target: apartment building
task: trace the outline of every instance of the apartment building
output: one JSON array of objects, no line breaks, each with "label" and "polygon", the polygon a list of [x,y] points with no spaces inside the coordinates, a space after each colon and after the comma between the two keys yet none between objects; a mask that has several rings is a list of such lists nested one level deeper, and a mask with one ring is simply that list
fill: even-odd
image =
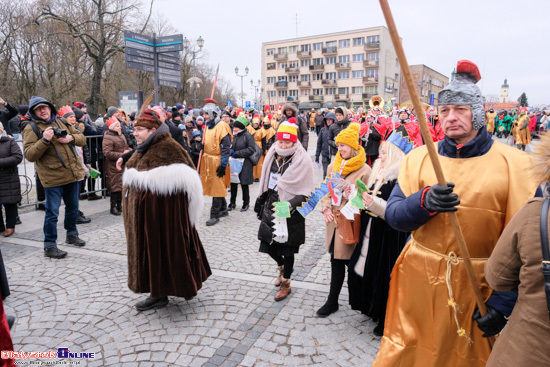
[{"label": "apartment building", "polygon": [[370,28],[262,43],[262,66],[263,104],[271,104],[272,108],[288,101],[296,102],[300,109],[321,108],[331,108],[337,105],[360,106],[374,95],[379,95],[385,99],[397,98],[399,94],[400,66],[387,28],[382,26]]},{"label": "apartment building", "polygon": [[[445,86],[449,84],[449,78],[444,75],[425,65],[422,64],[418,65],[410,65],[411,75],[415,84],[415,88],[420,97],[421,102],[432,105],[437,105],[438,101],[438,94]],[[400,90],[399,103],[405,102],[411,99],[407,85],[403,76],[401,76],[401,86]]]}]

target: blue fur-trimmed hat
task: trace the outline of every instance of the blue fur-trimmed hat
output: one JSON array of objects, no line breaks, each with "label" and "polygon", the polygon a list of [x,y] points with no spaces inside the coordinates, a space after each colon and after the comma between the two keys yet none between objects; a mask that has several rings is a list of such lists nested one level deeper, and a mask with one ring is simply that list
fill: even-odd
[{"label": "blue fur-trimmed hat", "polygon": [[386,141],[394,145],[406,154],[408,154],[414,147],[414,142],[412,142],[408,136],[403,136],[403,133],[400,131],[394,131],[388,138]]}]

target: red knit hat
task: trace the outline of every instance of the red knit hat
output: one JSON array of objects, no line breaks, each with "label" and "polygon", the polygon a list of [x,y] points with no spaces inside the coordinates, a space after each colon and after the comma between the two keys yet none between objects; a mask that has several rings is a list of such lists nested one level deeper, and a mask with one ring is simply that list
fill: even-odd
[{"label": "red knit hat", "polygon": [[276,136],[277,140],[288,141],[295,143],[297,142],[297,129],[296,120],[293,116],[289,120],[284,122],[279,125],[277,134]]},{"label": "red knit hat", "polygon": [[137,117],[136,118],[134,125],[136,127],[143,127],[151,129],[152,128],[158,129],[161,125],[163,123],[161,123],[158,115],[153,109],[147,108],[143,113],[143,114]]}]

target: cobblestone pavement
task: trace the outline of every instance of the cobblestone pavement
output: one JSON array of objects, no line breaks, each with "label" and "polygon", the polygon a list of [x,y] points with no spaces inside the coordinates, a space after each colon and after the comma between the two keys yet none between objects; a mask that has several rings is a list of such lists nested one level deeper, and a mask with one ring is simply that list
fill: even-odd
[{"label": "cobblestone pavement", "polygon": [[[327,318],[317,318],[314,313],[325,302],[329,289],[330,258],[324,249],[324,223],[320,213],[313,213],[307,218],[306,241],[296,259],[291,295],[283,302],[274,302],[276,266],[268,256],[258,252],[257,232],[259,223],[252,209],[240,213],[241,197],[239,192],[236,210],[213,227],[205,227],[212,199],[206,197],[206,203],[198,229],[213,272],[195,298],[189,301],[171,296],[167,307],[138,313],[132,305],[146,295],[135,294],[127,288],[127,270],[126,247],[122,218],[110,215],[108,199],[90,202],[81,200],[81,210],[92,219],[92,223],[78,226],[81,236],[88,244],[82,249],[61,243],[66,238],[61,221],[59,227],[59,246],[70,253],[66,259],[54,260],[43,257],[42,240],[43,211],[21,214],[22,223],[11,238],[0,238],[0,245],[12,293],[4,302],[6,313],[17,317],[12,336],[16,352],[47,351],[67,346],[73,352],[96,352],[96,359],[80,360],[80,366],[266,366],[280,365],[367,366],[372,364],[381,340],[372,334],[375,324],[365,316],[349,308],[346,287],[341,291],[339,311]],[[251,186],[252,202],[257,197],[258,183]],[[310,155],[314,156],[315,134],[310,137]],[[316,178],[321,179],[321,170],[316,167]]]}]

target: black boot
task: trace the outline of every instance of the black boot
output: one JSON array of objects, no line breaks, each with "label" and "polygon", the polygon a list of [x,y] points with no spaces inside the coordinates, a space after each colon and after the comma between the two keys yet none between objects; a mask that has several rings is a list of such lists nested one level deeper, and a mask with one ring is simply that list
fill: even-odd
[{"label": "black boot", "polygon": [[338,300],[341,289],[344,281],[346,268],[346,260],[331,260],[331,279],[329,295],[327,302],[316,312],[319,317],[326,317],[335,312],[339,309]]},{"label": "black boot", "polygon": [[112,215],[119,216],[122,214],[118,209],[117,206],[117,194],[116,192],[112,192],[110,196],[110,201],[111,207],[110,212]]},{"label": "black boot", "polygon": [[147,297],[145,300],[138,302],[135,306],[138,311],[143,311],[148,310],[153,308],[162,307],[168,304],[168,297],[164,297],[156,298]]}]

